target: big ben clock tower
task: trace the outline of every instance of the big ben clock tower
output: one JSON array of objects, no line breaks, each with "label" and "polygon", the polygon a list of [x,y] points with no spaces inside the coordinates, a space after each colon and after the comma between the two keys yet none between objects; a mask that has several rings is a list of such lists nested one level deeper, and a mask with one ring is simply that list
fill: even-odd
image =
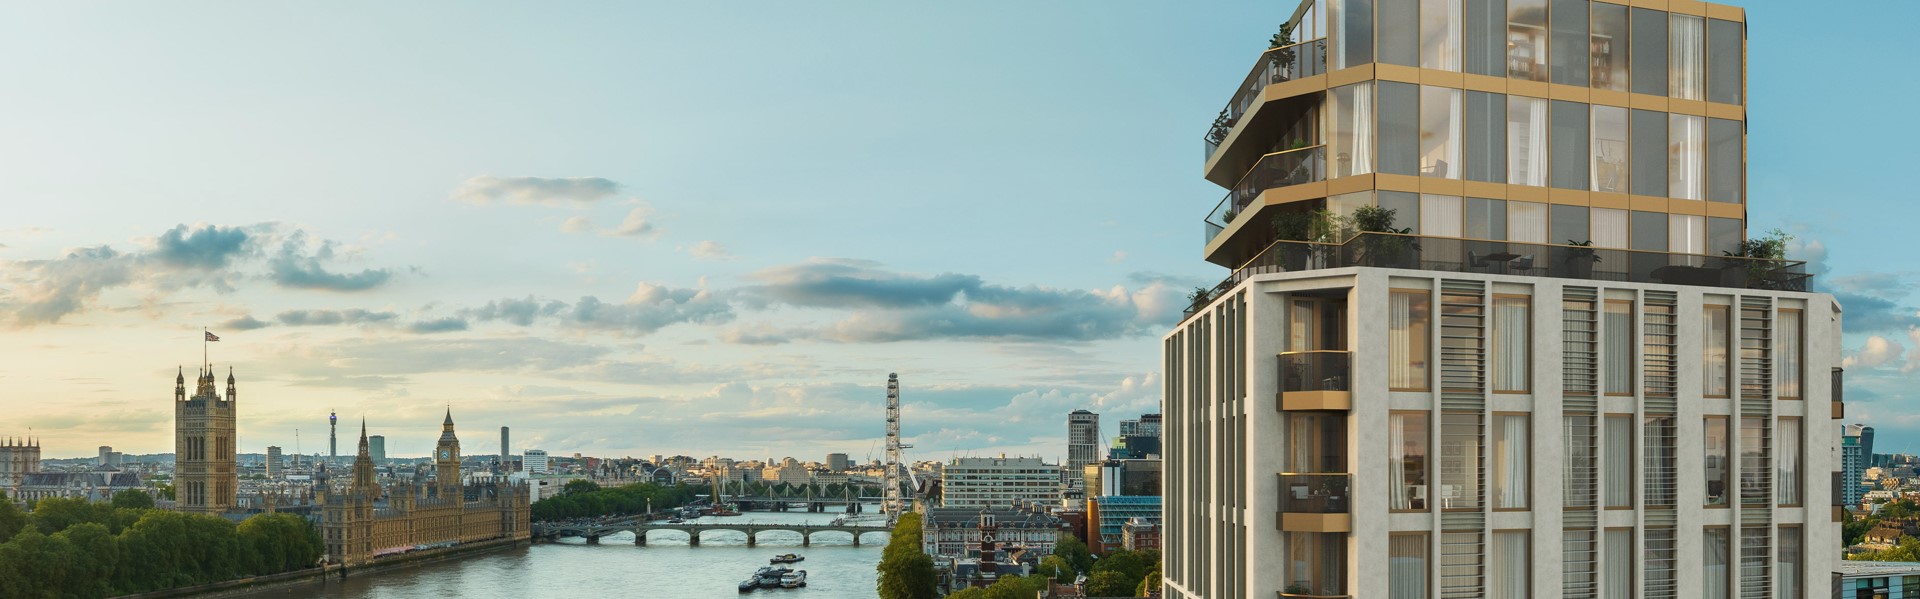
[{"label": "big ben clock tower", "polygon": [[454,431],[454,425],[449,407],[443,426],[443,431],[438,441],[434,456],[436,465],[436,486],[440,497],[461,500],[459,496],[461,485],[461,458],[459,442]]}]

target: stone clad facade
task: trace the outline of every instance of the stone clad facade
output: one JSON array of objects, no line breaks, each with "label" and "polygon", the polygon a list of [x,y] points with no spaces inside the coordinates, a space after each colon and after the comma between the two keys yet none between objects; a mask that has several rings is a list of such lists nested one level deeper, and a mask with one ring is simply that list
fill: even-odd
[{"label": "stone clad facade", "polygon": [[383,489],[376,481],[364,426],[350,484],[343,490],[324,494],[322,529],[329,562],[351,566],[364,565],[382,558],[415,551],[499,539],[522,541],[530,538],[530,494],[527,485],[500,481],[463,484],[460,475],[458,444],[449,412],[435,456],[437,481],[432,485],[396,484]]}]

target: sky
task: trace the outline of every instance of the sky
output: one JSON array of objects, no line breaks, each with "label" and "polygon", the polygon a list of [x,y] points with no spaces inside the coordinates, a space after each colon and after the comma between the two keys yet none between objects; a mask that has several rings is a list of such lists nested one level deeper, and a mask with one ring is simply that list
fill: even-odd
[{"label": "sky", "polygon": [[[389,455],[425,455],[451,408],[468,455],[499,452],[498,426],[513,427],[511,449],[610,456],[881,457],[885,376],[899,372],[910,460],[1000,453],[1063,457],[1066,412],[1094,409],[1110,436],[1121,419],[1159,410],[1158,336],[1178,318],[1186,289],[1216,283],[1226,272],[1201,260],[1202,219],[1225,192],[1201,178],[1202,134],[1293,5],[1281,2],[1087,2],[1032,3],[410,3],[5,4],[0,14],[0,435],[37,435],[48,457],[172,451],[171,379],[199,368],[202,327],[222,337],[207,349],[216,369],[240,379],[239,451],[325,452],[327,414],[386,436]],[[1889,1],[1824,12],[1785,2],[1750,2],[1750,230],[1784,229],[1845,307],[1849,419],[1876,425],[1881,451],[1920,451],[1920,408],[1907,393],[1920,379],[1920,271],[1906,265],[1902,233],[1920,212],[1913,189],[1896,184],[1920,161],[1913,78],[1884,76],[1886,61],[1920,54],[1908,29],[1920,5]]]}]

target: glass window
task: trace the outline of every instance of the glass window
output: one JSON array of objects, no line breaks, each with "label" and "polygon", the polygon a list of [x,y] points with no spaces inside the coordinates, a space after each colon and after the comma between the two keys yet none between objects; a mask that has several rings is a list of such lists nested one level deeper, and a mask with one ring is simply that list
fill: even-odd
[{"label": "glass window", "polygon": [[1329,6],[1332,29],[1338,33],[1329,40],[1333,56],[1333,68],[1338,69],[1356,66],[1373,62],[1373,0],[1332,0]]},{"label": "glass window", "polygon": [[1590,0],[1552,0],[1551,21],[1551,83],[1588,87],[1591,68],[1589,57],[1591,46],[1588,5]]},{"label": "glass window", "polygon": [[[1805,592],[1801,567],[1804,541],[1800,526],[1779,526],[1777,562],[1778,582],[1776,598],[1783,599],[1806,597]],[[1912,585],[1910,577],[1907,584]]]},{"label": "glass window", "polygon": [[1494,507],[1498,509],[1525,509],[1529,506],[1530,487],[1530,444],[1529,440],[1530,414],[1499,414],[1494,416],[1493,479]]},{"label": "glass window", "polygon": [[1547,46],[1547,0],[1509,0],[1507,18],[1507,69],[1509,77],[1535,81],[1548,81]]},{"label": "glass window", "polygon": [[1592,509],[1597,502],[1596,487],[1596,462],[1597,423],[1595,416],[1571,414],[1564,416],[1565,428],[1563,439],[1567,458],[1564,476],[1564,505],[1569,509]]},{"label": "glass window", "polygon": [[1463,137],[1464,171],[1466,180],[1498,183],[1506,182],[1506,123],[1507,100],[1505,95],[1467,90],[1464,94]]},{"label": "glass window", "polygon": [[1729,436],[1727,418],[1722,416],[1707,416],[1704,421],[1704,450],[1705,484],[1706,488],[1705,505],[1712,506],[1727,506],[1727,494],[1731,487],[1732,465],[1730,461]]},{"label": "glass window", "polygon": [[1744,25],[1740,22],[1712,19],[1708,21],[1708,34],[1709,54],[1707,58],[1708,76],[1708,101],[1739,105],[1742,101],[1744,80]]},{"label": "glass window", "polygon": [[1712,201],[1739,203],[1743,201],[1744,165],[1744,135],[1743,122],[1724,119],[1708,119],[1708,199]]},{"label": "glass window", "polygon": [[1798,506],[1802,504],[1802,496],[1800,470],[1803,461],[1801,435],[1801,420],[1797,418],[1781,418],[1778,422],[1778,501],[1779,506]]},{"label": "glass window", "polygon": [[1631,508],[1633,504],[1633,483],[1634,463],[1633,424],[1631,415],[1607,415],[1604,420],[1603,441],[1604,461],[1602,465],[1604,505],[1610,508]]},{"label": "glass window", "polygon": [[1461,33],[1460,0],[1421,0],[1420,14],[1421,22],[1421,64],[1423,68],[1451,71],[1461,71]]},{"label": "glass window", "polygon": [[1631,135],[1630,170],[1632,174],[1629,187],[1633,194],[1666,198],[1668,187],[1668,147],[1668,114],[1637,109],[1630,111],[1631,124]]},{"label": "glass window", "polygon": [[1705,336],[1703,342],[1703,393],[1708,397],[1729,397],[1729,354],[1730,310],[1728,306],[1720,305],[1708,305],[1704,307],[1703,321],[1705,326]]},{"label": "glass window", "polygon": [[1558,244],[1577,245],[1590,242],[1590,227],[1588,210],[1585,206],[1562,205],[1550,205],[1551,223],[1551,235],[1548,243]]},{"label": "glass window", "polygon": [[1723,255],[1722,252],[1734,252],[1738,250],[1744,232],[1743,223],[1738,219],[1714,217],[1708,217],[1707,255]]},{"label": "glass window", "polygon": [[1426,474],[1428,434],[1427,412],[1395,412],[1390,415],[1389,466],[1391,510],[1426,510],[1427,486]]},{"label": "glass window", "polygon": [[1390,599],[1428,599],[1427,586],[1428,568],[1428,536],[1423,533],[1397,533],[1390,535],[1389,548],[1390,552],[1389,571]]},{"label": "glass window", "polygon": [[1631,92],[1666,97],[1668,82],[1668,15],[1666,11],[1641,8],[1633,8],[1631,19]]},{"label": "glass window", "polygon": [[1699,200],[1705,198],[1705,117],[1675,114],[1670,114],[1668,126],[1668,198]]},{"label": "glass window", "polygon": [[1461,143],[1463,138],[1461,129],[1462,95],[1461,90],[1442,87],[1421,86],[1420,131],[1420,173],[1424,176],[1454,179],[1461,179],[1462,157]]},{"label": "glass window", "polygon": [[1334,413],[1291,412],[1287,415],[1288,431],[1288,472],[1301,473],[1335,473],[1346,472],[1348,463],[1346,456],[1346,424],[1344,414]]},{"label": "glass window", "polygon": [[1398,390],[1424,390],[1428,389],[1429,315],[1429,295],[1423,291],[1393,290],[1390,294],[1390,328],[1389,335],[1390,367],[1390,388]]},{"label": "glass window", "polygon": [[1644,566],[1645,574],[1642,585],[1647,596],[1660,596],[1677,587],[1677,574],[1676,570],[1677,552],[1676,528],[1672,526],[1648,526],[1644,533]]},{"label": "glass window", "polygon": [[1421,196],[1420,220],[1420,231],[1422,235],[1441,237],[1462,237],[1462,202],[1461,197],[1425,194]]},{"label": "glass window", "polygon": [[1551,102],[1552,130],[1550,136],[1552,168],[1552,186],[1564,189],[1588,190],[1591,185],[1589,170],[1589,118],[1590,110],[1587,104],[1555,100]]},{"label": "glass window", "polygon": [[1351,217],[1358,208],[1365,206],[1371,206],[1375,205],[1374,192],[1370,191],[1347,193],[1328,197],[1326,207],[1333,215],[1341,217]]},{"label": "glass window", "polygon": [[1700,255],[1706,254],[1705,221],[1704,217],[1697,215],[1670,214],[1668,218],[1669,232],[1668,244],[1669,252]]},{"label": "glass window", "polygon": [[1462,236],[1469,239],[1502,240],[1506,239],[1506,201],[1480,198],[1464,198],[1463,203],[1463,225]]},{"label": "glass window", "polygon": [[1696,16],[1674,14],[1669,17],[1670,34],[1669,39],[1669,90],[1672,97],[1687,100],[1705,100],[1705,41],[1704,18]]},{"label": "glass window", "polygon": [[1604,308],[1602,332],[1603,364],[1603,391],[1609,395],[1632,395],[1634,387],[1634,376],[1637,369],[1635,362],[1635,348],[1637,337],[1634,332],[1634,322],[1633,305],[1632,301],[1608,300]]},{"label": "glass window", "polygon": [[1634,250],[1663,252],[1667,250],[1667,213],[1634,211],[1631,214],[1632,225],[1630,246]]},{"label": "glass window", "polygon": [[1377,43],[1378,61],[1382,63],[1416,67],[1420,65],[1418,44],[1419,26],[1419,0],[1377,0]]},{"label": "glass window", "polygon": [[1419,86],[1400,82],[1380,81],[1378,93],[1379,109],[1378,121],[1379,153],[1379,172],[1388,174],[1417,175],[1419,170],[1419,138],[1420,133]]},{"label": "glass window", "polygon": [[1543,187],[1547,185],[1547,146],[1548,100],[1510,95],[1508,99],[1507,123],[1508,143],[1508,183]]},{"label": "glass window", "polygon": [[1332,90],[1332,110],[1328,111],[1329,150],[1334,158],[1333,176],[1338,177],[1374,173],[1373,163],[1374,131],[1373,90],[1370,81],[1356,84],[1337,87]]},{"label": "glass window", "polygon": [[1529,243],[1547,243],[1548,236],[1547,215],[1547,204],[1528,202],[1509,202],[1509,237],[1511,241]]},{"label": "glass window", "polygon": [[1529,531],[1523,530],[1495,531],[1491,533],[1490,561],[1491,567],[1488,599],[1524,599],[1530,596],[1530,569]]},{"label": "glass window", "polygon": [[1484,446],[1481,433],[1481,413],[1443,413],[1441,434],[1442,452],[1439,464],[1440,491],[1438,496],[1443,510],[1477,510],[1482,506],[1481,489],[1481,451]]},{"label": "glass window", "polygon": [[1777,396],[1782,399],[1801,399],[1803,395],[1804,346],[1802,340],[1804,336],[1804,314],[1798,310],[1783,310],[1778,313],[1776,345],[1777,357]]},{"label": "glass window", "polygon": [[1530,298],[1523,296],[1495,296],[1493,303],[1494,392],[1526,392],[1530,390]]},{"label": "glass window", "polygon": [[1284,577],[1288,586],[1309,589],[1316,595],[1345,595],[1346,533],[1327,533],[1285,532],[1288,559],[1284,563]]},{"label": "glass window", "polygon": [[1605,530],[1603,542],[1605,558],[1602,563],[1605,569],[1605,577],[1603,583],[1606,599],[1630,599],[1635,596],[1634,589],[1634,576],[1637,550],[1634,545],[1632,528],[1611,528]]},{"label": "glass window", "polygon": [[1422,234],[1420,228],[1420,207],[1419,194],[1409,192],[1387,191],[1378,191],[1378,206],[1393,211],[1394,220],[1391,226],[1396,229],[1407,229],[1414,234]]},{"label": "glass window", "polygon": [[1709,599],[1729,599],[1731,572],[1729,568],[1731,549],[1731,540],[1728,527],[1708,527],[1704,529],[1705,564],[1704,573],[1704,598]]},{"label": "glass window", "polygon": [[1643,474],[1643,488],[1645,495],[1645,504],[1650,507],[1671,507],[1677,504],[1677,475],[1676,428],[1674,416],[1647,416],[1644,420],[1645,430],[1643,440],[1645,447]]},{"label": "glass window", "polygon": [[1628,112],[1626,108],[1593,105],[1592,192],[1628,193]]},{"label": "glass window", "polygon": [[1627,92],[1628,78],[1627,49],[1628,39],[1628,6],[1596,2],[1591,5],[1592,32],[1591,49],[1592,57],[1591,82],[1592,88]]},{"label": "glass window", "polygon": [[1462,5],[1462,68],[1467,73],[1502,77],[1506,76],[1505,9],[1503,0],[1463,0]]},{"label": "glass window", "polygon": [[1772,475],[1772,469],[1769,463],[1771,446],[1767,418],[1741,418],[1741,501],[1741,505],[1769,505],[1774,499],[1774,492],[1769,486]]},{"label": "glass window", "polygon": [[1592,244],[1597,248],[1624,249],[1628,247],[1629,232],[1628,221],[1628,210],[1595,208],[1590,211],[1592,226]]}]

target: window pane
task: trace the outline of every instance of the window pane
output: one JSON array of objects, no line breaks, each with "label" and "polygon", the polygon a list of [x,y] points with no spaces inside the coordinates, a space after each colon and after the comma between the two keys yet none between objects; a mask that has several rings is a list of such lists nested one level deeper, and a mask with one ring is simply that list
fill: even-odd
[{"label": "window pane", "polygon": [[1646,506],[1671,507],[1677,503],[1677,461],[1675,416],[1649,416],[1644,419],[1644,447],[1643,485]]},{"label": "window pane", "polygon": [[1530,596],[1529,591],[1530,554],[1528,531],[1496,531],[1491,533],[1490,561],[1491,567],[1488,599],[1524,599]]},{"label": "window pane", "polygon": [[1632,11],[1631,78],[1631,91],[1636,93],[1666,96],[1668,81],[1668,12],[1634,7]]},{"label": "window pane", "polygon": [[1634,376],[1638,369],[1635,363],[1635,348],[1637,337],[1634,332],[1633,303],[1620,301],[1608,301],[1605,305],[1602,342],[1604,357],[1604,373],[1603,388],[1605,393],[1629,395],[1633,392]]},{"label": "window pane", "polygon": [[1704,598],[1709,599],[1730,599],[1729,591],[1730,581],[1729,558],[1731,551],[1730,529],[1723,527],[1710,527],[1704,529],[1704,546],[1705,550],[1704,563]]},{"label": "window pane", "polygon": [[1420,172],[1424,176],[1454,179],[1461,178],[1461,123],[1462,99],[1461,90],[1441,87],[1421,86]]},{"label": "window pane", "polygon": [[1778,504],[1782,506],[1796,506],[1802,504],[1800,471],[1803,458],[1801,447],[1801,421],[1796,418],[1781,418],[1778,423]]},{"label": "window pane", "polygon": [[1441,487],[1439,497],[1442,509],[1478,509],[1482,506],[1481,489],[1481,450],[1484,446],[1481,433],[1481,415],[1477,413],[1442,413],[1440,472]]},{"label": "window pane", "polygon": [[1628,26],[1628,10],[1627,6],[1598,2],[1591,5],[1592,35],[1591,49],[1593,61],[1591,73],[1592,88],[1627,92],[1628,78],[1627,62]]},{"label": "window pane", "polygon": [[1512,184],[1538,186],[1547,186],[1547,127],[1548,119],[1547,100],[1517,96],[1508,96],[1507,128],[1508,134],[1508,182]]},{"label": "window pane", "polygon": [[1463,0],[1462,31],[1463,42],[1462,61],[1463,70],[1468,73],[1502,77],[1506,76],[1505,12],[1504,2],[1500,0]]},{"label": "window pane", "polygon": [[1550,57],[1552,66],[1551,83],[1587,87],[1591,67],[1589,58],[1590,46],[1588,5],[1590,0],[1552,0],[1552,9],[1550,13],[1552,32]]},{"label": "window pane", "polygon": [[1288,472],[1301,473],[1338,473],[1347,471],[1348,461],[1346,455],[1347,439],[1344,414],[1325,413],[1291,412],[1287,414],[1288,432]]},{"label": "window pane", "polygon": [[1382,63],[1419,67],[1418,37],[1419,33],[1418,0],[1377,0],[1378,11],[1377,16],[1378,23],[1377,32],[1378,61]]},{"label": "window pane", "polygon": [[1730,459],[1728,423],[1726,417],[1706,417],[1704,425],[1704,465],[1706,474],[1705,481],[1706,486],[1705,505],[1722,506],[1727,505],[1727,493],[1730,489],[1732,466]]},{"label": "window pane", "polygon": [[1426,510],[1427,482],[1426,475],[1428,431],[1426,414],[1417,412],[1397,412],[1390,415],[1389,468],[1391,510]]},{"label": "window pane", "polygon": [[1586,190],[1591,186],[1589,172],[1589,120],[1590,110],[1587,104],[1555,100],[1551,104],[1552,131],[1550,135],[1552,150],[1552,185],[1556,188]]},{"label": "window pane", "polygon": [[1777,325],[1778,329],[1777,342],[1778,362],[1776,371],[1778,376],[1777,395],[1782,398],[1798,399],[1803,397],[1803,356],[1804,348],[1801,342],[1804,336],[1803,323],[1803,313],[1798,311],[1781,311],[1778,315]]},{"label": "window pane", "polygon": [[1419,194],[1409,192],[1387,191],[1378,191],[1378,205],[1393,212],[1394,219],[1391,226],[1396,229],[1409,229],[1412,234],[1421,234],[1420,225]]},{"label": "window pane", "polygon": [[1564,417],[1565,425],[1563,437],[1567,457],[1564,476],[1564,501],[1567,508],[1592,509],[1597,502],[1595,474],[1597,462],[1596,448],[1598,431],[1596,418],[1592,416],[1568,415]]},{"label": "window pane", "polygon": [[1529,415],[1504,414],[1495,416],[1493,458],[1495,507],[1502,509],[1526,509],[1529,501],[1530,468]]},{"label": "window pane", "polygon": [[1708,238],[1706,253],[1710,255],[1724,255],[1721,253],[1736,251],[1741,241],[1744,232],[1742,220],[1728,218],[1708,217]]},{"label": "window pane", "polygon": [[1626,249],[1628,245],[1628,211],[1616,209],[1595,208],[1590,211],[1592,226],[1592,243],[1596,248]]},{"label": "window pane", "polygon": [[1593,105],[1592,190],[1600,192],[1628,193],[1628,112],[1626,108]]},{"label": "window pane", "polygon": [[1336,34],[1331,41],[1332,46],[1334,70],[1373,62],[1373,0],[1334,0],[1330,3],[1332,27]]},{"label": "window pane", "polygon": [[1589,242],[1590,228],[1587,208],[1582,206],[1560,205],[1551,205],[1551,236],[1548,243],[1559,244],[1576,245]]},{"label": "window pane", "polygon": [[1669,116],[1668,131],[1668,198],[1698,200],[1705,198],[1705,117],[1673,114]]},{"label": "window pane", "polygon": [[1630,110],[1631,126],[1630,185],[1633,194],[1660,197],[1667,197],[1668,134],[1668,114],[1643,110]]},{"label": "window pane", "polygon": [[1525,392],[1530,390],[1530,358],[1532,349],[1530,343],[1530,297],[1496,297],[1493,302],[1494,374],[1494,391]]},{"label": "window pane", "polygon": [[1548,236],[1547,217],[1547,205],[1528,202],[1509,202],[1509,237],[1511,241],[1529,243],[1547,243]]},{"label": "window pane", "polygon": [[1374,113],[1373,108],[1374,96],[1371,82],[1335,87],[1331,93],[1333,97],[1333,108],[1328,112],[1329,150],[1334,157],[1333,176],[1338,177],[1373,173]]},{"label": "window pane", "polygon": [[1704,21],[1703,17],[1674,14],[1669,17],[1670,30],[1669,45],[1669,67],[1670,93],[1672,97],[1688,100],[1705,100],[1705,40]]},{"label": "window pane", "polygon": [[1771,458],[1771,438],[1767,418],[1741,418],[1741,504],[1768,506],[1775,497],[1771,484],[1773,466],[1769,463]]},{"label": "window pane", "polygon": [[1507,68],[1509,77],[1527,80],[1548,81],[1546,27],[1547,9],[1546,0],[1508,0],[1507,49]]},{"label": "window pane", "polygon": [[1421,218],[1420,233],[1427,236],[1448,237],[1462,237],[1462,202],[1460,197],[1424,194],[1421,197]]},{"label": "window pane", "polygon": [[1727,397],[1729,393],[1729,343],[1730,311],[1728,306],[1710,306],[1704,307],[1705,337],[1703,341],[1703,394],[1709,397]]},{"label": "window pane", "polygon": [[1391,389],[1424,390],[1428,388],[1429,315],[1428,294],[1420,292],[1394,291],[1390,293],[1390,320],[1389,345],[1391,369],[1389,375]]},{"label": "window pane", "polygon": [[1708,153],[1709,164],[1708,169],[1708,199],[1713,201],[1739,203],[1743,201],[1744,165],[1744,124],[1738,121],[1722,119],[1708,119],[1709,146]]},{"label": "window pane", "polygon": [[1379,172],[1388,174],[1417,175],[1419,168],[1419,86],[1400,82],[1379,81]]},{"label": "window pane", "polygon": [[1776,597],[1782,599],[1806,597],[1801,569],[1804,542],[1801,526],[1781,526],[1779,530],[1777,562],[1778,581]]},{"label": "window pane", "polygon": [[1645,251],[1667,251],[1667,213],[1635,211],[1631,213],[1632,224],[1631,235],[1631,249]]},{"label": "window pane", "polygon": [[1461,64],[1461,51],[1460,47],[1461,25],[1459,0],[1421,0],[1421,66],[1425,68],[1459,72]]},{"label": "window pane", "polygon": [[1428,563],[1428,543],[1426,534],[1395,534],[1390,537],[1389,573],[1390,599],[1428,599],[1427,591]]},{"label": "window pane", "polygon": [[1631,528],[1615,528],[1605,530],[1604,543],[1606,559],[1602,560],[1605,570],[1604,588],[1606,599],[1631,599],[1634,595],[1634,576],[1637,550],[1634,545],[1633,532]]},{"label": "window pane", "polygon": [[1464,198],[1463,203],[1463,237],[1473,239],[1506,240],[1506,201],[1476,198]]},{"label": "window pane", "polygon": [[1506,152],[1507,100],[1505,95],[1473,91],[1468,91],[1464,93],[1463,137],[1463,153],[1465,180],[1499,183],[1506,182]]},{"label": "window pane", "polygon": [[1342,533],[1324,533],[1286,532],[1286,540],[1288,557],[1285,561],[1285,579],[1290,587],[1297,586],[1312,590],[1313,594],[1334,595],[1345,594],[1345,579],[1346,535]]},{"label": "window pane", "polygon": [[1708,40],[1710,51],[1708,58],[1708,100],[1715,102],[1738,104],[1742,102],[1744,79],[1744,32],[1742,23],[1716,19],[1711,19],[1708,26]]}]

